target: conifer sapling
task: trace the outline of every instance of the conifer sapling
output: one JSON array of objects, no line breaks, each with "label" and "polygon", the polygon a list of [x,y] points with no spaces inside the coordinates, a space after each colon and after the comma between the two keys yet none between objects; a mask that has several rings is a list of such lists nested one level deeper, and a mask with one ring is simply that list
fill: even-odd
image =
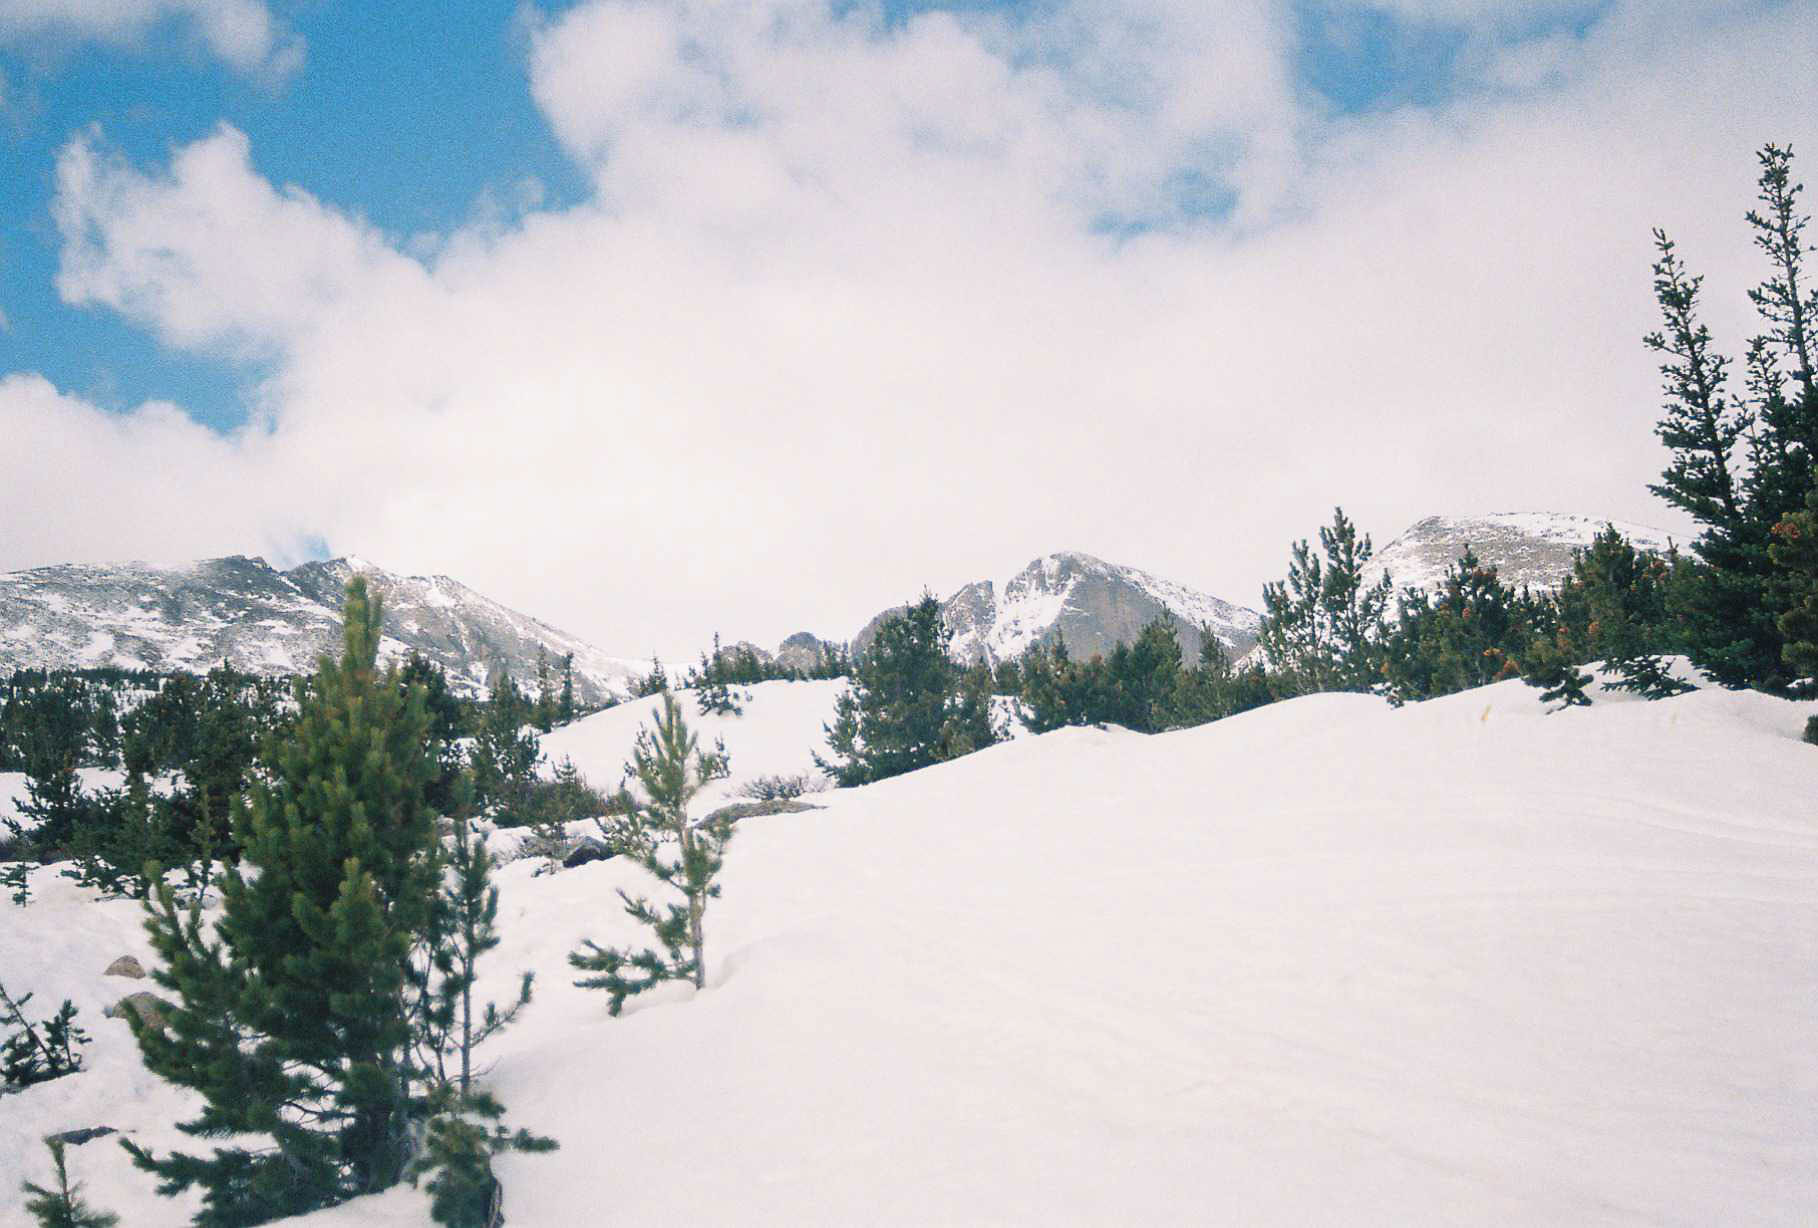
[{"label": "conifer sapling", "polygon": [[682,901],[658,905],[620,890],[626,913],[652,930],[662,950],[649,947],[637,951],[603,947],[589,940],[569,957],[572,967],[594,975],[575,982],[582,987],[606,989],[610,997],[610,1013],[618,1015],[626,998],[672,980],[687,980],[699,988],[705,985],[704,916],[708,900],[720,894],[717,878],[733,831],[730,820],[696,823],[688,817],[688,804],[710,780],[727,774],[725,751],[702,752],[672,694],[664,692],[662,709],[654,729],[641,729],[630,768],[647,800],[610,831],[616,843]]}]

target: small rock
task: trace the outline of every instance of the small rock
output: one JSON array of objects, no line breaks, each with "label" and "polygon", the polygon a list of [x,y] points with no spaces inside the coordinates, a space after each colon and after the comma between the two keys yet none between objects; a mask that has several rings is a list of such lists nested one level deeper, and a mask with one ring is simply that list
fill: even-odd
[{"label": "small rock", "polygon": [[146,975],[145,971],[140,962],[133,955],[123,955],[112,962],[106,969],[104,975],[143,979]]},{"label": "small rock", "polygon": [[107,1125],[91,1127],[67,1131],[46,1136],[46,1142],[60,1142],[65,1144],[78,1146],[98,1138],[117,1133],[116,1129]]},{"label": "small rock", "polygon": [[588,837],[583,839],[563,859],[562,864],[564,868],[571,868],[597,861],[609,859],[615,855],[602,841]]},{"label": "small rock", "polygon": [[164,1011],[168,1008],[168,1004],[151,992],[142,991],[125,997],[102,1011],[106,1018],[126,1018],[129,1013],[138,1017],[142,1023],[159,1029],[164,1026]]}]

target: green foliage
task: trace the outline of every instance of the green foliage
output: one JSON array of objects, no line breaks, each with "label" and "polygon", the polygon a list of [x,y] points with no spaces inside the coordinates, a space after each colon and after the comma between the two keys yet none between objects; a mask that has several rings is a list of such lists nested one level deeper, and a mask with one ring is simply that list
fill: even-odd
[{"label": "green foliage", "polygon": [[1096,656],[1084,662],[1071,657],[1062,638],[1049,645],[1035,645],[1017,662],[1023,723],[1036,734],[1071,725],[1119,724],[1146,733],[1201,724],[1272,701],[1269,681],[1259,669],[1234,672],[1221,644],[1208,626],[1201,628],[1201,657],[1194,667],[1184,667],[1173,621],[1164,615],[1151,622],[1132,645],[1119,645],[1108,658]]},{"label": "green foliage", "polygon": [[480,713],[469,758],[476,806],[508,813],[521,808],[535,778],[535,768],[542,757],[531,705],[507,673],[500,675],[493,683],[491,696]]},{"label": "green foliage", "polygon": [[1321,554],[1314,554],[1305,540],[1293,544],[1287,579],[1264,586],[1265,611],[1259,641],[1277,692],[1288,695],[1333,691],[1368,691],[1380,684],[1383,643],[1387,634],[1387,612],[1393,591],[1391,579],[1386,575],[1373,585],[1364,584],[1363,572],[1374,551],[1368,535],[1359,537],[1355,526],[1338,507],[1331,527],[1319,529]]},{"label": "green foliage", "polygon": [[1558,647],[1579,662],[1601,661],[1620,676],[1611,686],[1661,699],[1690,688],[1667,674],[1658,655],[1674,648],[1675,629],[1668,610],[1668,590],[1675,559],[1639,551],[1613,526],[1606,526],[1588,548],[1574,552],[1573,572],[1562,585],[1556,597],[1560,634]]},{"label": "green foliage", "polygon": [[431,1213],[434,1222],[456,1228],[489,1228],[501,1222],[501,1191],[491,1166],[492,1157],[507,1151],[546,1152],[557,1148],[555,1140],[530,1134],[526,1130],[508,1131],[500,1122],[504,1108],[486,1092],[460,1092],[451,1085],[432,1097],[422,1150],[409,1166],[408,1177],[415,1183],[428,1176],[426,1187],[432,1196]]},{"label": "green foliage", "polygon": [[1592,682],[1592,676],[1581,671],[1574,659],[1565,629],[1561,626],[1552,637],[1540,636],[1530,646],[1526,655],[1523,681],[1542,690],[1542,703],[1559,705],[1551,711],[1558,711],[1570,706],[1588,706],[1590,702],[1583,689]]},{"label": "green foliage", "polygon": [[989,745],[1003,736],[989,718],[989,674],[969,680],[947,653],[951,637],[937,600],[926,594],[915,605],[884,620],[870,646],[855,665],[849,687],[836,702],[835,720],[824,727],[832,759],[816,756],[816,764],[842,786],[863,784],[912,771]]},{"label": "green foliage", "polygon": [[1818,291],[1806,284],[1804,229],[1809,221],[1797,204],[1804,187],[1791,179],[1791,150],[1767,144],[1759,153],[1758,208],[1746,214],[1757,247],[1768,260],[1768,277],[1749,294],[1764,328],[1746,347],[1746,393],[1737,397],[1728,388],[1731,360],[1719,352],[1700,316],[1701,278],[1689,274],[1665,232],[1655,230],[1654,287],[1664,326],[1644,340],[1662,359],[1664,406],[1657,433],[1673,454],[1654,492],[1688,513],[1703,527],[1694,547],[1698,560],[1673,574],[1668,603],[1680,640],[1695,663],[1723,684],[1784,692],[1800,681],[1783,651],[1786,638],[1780,620],[1798,599],[1771,555],[1774,528],[1801,510],[1814,485],[1813,464],[1818,458],[1818,381],[1813,372],[1813,327],[1818,318]]},{"label": "green foliage", "polygon": [[1496,568],[1484,565],[1468,547],[1457,562],[1448,569],[1438,593],[1406,588],[1399,598],[1397,618],[1384,645],[1384,670],[1391,700],[1400,704],[1465,690],[1522,674],[1521,657],[1538,638],[1555,636],[1558,618],[1550,600],[1522,591],[1518,593],[1500,581]]},{"label": "green foliage", "polygon": [[734,690],[735,683],[744,677],[760,671],[754,654],[747,648],[742,647],[731,658],[722,648],[717,631],[713,638],[712,654],[703,653],[699,669],[690,673],[688,685],[696,689],[698,711],[703,715],[743,715],[742,703],[749,699],[749,694]]},{"label": "green foliage", "polygon": [[65,1143],[58,1139],[47,1139],[46,1143],[51,1155],[54,1169],[54,1186],[48,1189],[29,1182],[22,1182],[22,1191],[29,1196],[23,1208],[33,1216],[40,1228],[110,1228],[119,1223],[119,1216],[91,1208],[80,1198],[80,1185],[71,1183],[67,1169]]},{"label": "green foliage", "polygon": [[66,999],[55,1014],[33,1025],[24,1014],[24,1008],[34,995],[28,992],[15,1001],[0,983],[0,1006],[5,1012],[0,1018],[14,1029],[0,1045],[0,1081],[10,1087],[22,1087],[46,1082],[79,1071],[82,1065],[81,1046],[88,1044],[90,1038],[75,1021],[77,1009]]},{"label": "green foliage", "polygon": [[179,1128],[197,1137],[266,1136],[270,1145],[235,1143],[204,1157],[177,1153],[157,1158],[128,1142],[137,1164],[159,1176],[165,1195],[202,1186],[204,1227],[254,1224],[301,1213],[395,1184],[409,1159],[416,1108],[411,1084],[413,1027],[405,990],[411,951],[431,923],[440,877],[427,790],[434,776],[423,692],[398,686],[396,671],[375,671],[381,611],[357,576],[348,584],[342,657],[322,660],[311,686],[297,686],[298,712],[286,734],[270,742],[267,769],[232,816],[244,860],[219,876],[223,908],[211,935],[197,902],[180,911],[172,890],[161,883],[148,906],[148,931],[163,965],[152,975],[175,999],[162,1025],[130,1019],[148,1069],[201,1095],[202,1111]]},{"label": "green foliage", "polygon": [[666,670],[653,653],[650,672],[640,677],[633,678],[630,683],[631,694],[638,699],[664,693],[671,689]]},{"label": "green foliage", "polygon": [[651,930],[659,946],[635,950],[603,947],[588,939],[568,957],[573,968],[594,974],[576,982],[580,987],[604,989],[609,995],[609,1013],[618,1015],[626,998],[668,981],[690,981],[698,988],[705,984],[704,915],[708,901],[721,893],[716,880],[734,830],[730,821],[692,821],[687,806],[706,783],[727,773],[725,752],[702,752],[672,694],[666,693],[655,728],[640,729],[630,768],[644,795],[640,805],[616,824],[601,824],[614,848],[632,856],[680,901],[655,905],[647,898],[618,892],[628,915]]}]

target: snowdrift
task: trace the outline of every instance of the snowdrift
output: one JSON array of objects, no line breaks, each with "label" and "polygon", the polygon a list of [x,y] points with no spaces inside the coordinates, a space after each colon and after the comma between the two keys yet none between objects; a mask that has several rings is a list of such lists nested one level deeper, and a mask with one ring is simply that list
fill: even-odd
[{"label": "snowdrift", "polygon": [[[1313,696],[1174,735],[1067,729],[874,786],[819,795],[824,810],[745,820],[708,922],[711,983],[701,994],[676,985],[607,1017],[603,996],[572,988],[563,958],[577,939],[632,940],[613,888],[640,886],[635,869],[609,861],[546,877],[520,861],[502,872],[504,947],[490,958],[495,995],[523,968],[539,969],[537,1002],[492,1051],[490,1080],[517,1123],[560,1138],[561,1152],[501,1161],[510,1223],[551,1227],[595,1223],[1809,1224],[1818,1179],[1818,751],[1797,741],[1805,710],[1758,694],[1705,691],[1658,703],[1610,702],[1546,717],[1530,689],[1508,683],[1396,711],[1366,696]],[[186,1102],[139,1070],[126,1029],[99,1007],[140,984],[100,975],[116,954],[146,952],[132,904],[96,903],[45,870],[26,910],[0,902],[0,976],[48,1009],[69,995],[96,1036],[87,1072],[0,1101],[0,1189],[44,1172],[41,1134],[104,1123],[167,1147]],[[70,1151],[92,1199],[139,1227],[185,1222],[108,1139]],[[321,1225],[426,1223],[423,1197],[407,1188],[295,1222]],[[736,773],[798,768],[743,763],[737,734],[754,760],[790,701],[760,706],[726,734]],[[576,761],[609,713],[568,731]],[[832,698],[798,683],[803,711]]]}]

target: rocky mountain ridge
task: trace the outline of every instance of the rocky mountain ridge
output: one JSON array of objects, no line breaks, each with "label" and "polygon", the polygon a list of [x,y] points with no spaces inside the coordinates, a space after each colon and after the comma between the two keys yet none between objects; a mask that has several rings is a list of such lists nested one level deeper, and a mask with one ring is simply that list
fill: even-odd
[{"label": "rocky mountain ridge", "polygon": [[625,692],[627,679],[648,668],[640,662],[614,657],[572,635],[502,605],[446,576],[402,576],[354,557],[312,562],[283,572],[257,557],[230,556],[171,568],[140,563],[50,566],[0,575],[0,672],[20,668],[117,668],[201,672],[225,661],[245,671],[268,674],[308,672],[320,655],[339,647],[341,599],[347,579],[358,571],[385,603],[381,657],[392,661],[418,651],[447,671],[452,686],[467,693],[483,692],[495,671],[506,670],[521,683],[534,683],[540,647],[554,668],[572,652],[577,696],[586,703],[600,703]]},{"label": "rocky mountain ridge", "polygon": [[[1186,660],[1197,660],[1206,625],[1233,659],[1244,655],[1255,644],[1261,617],[1254,611],[1133,567],[1110,563],[1082,552],[1059,552],[1038,558],[1003,581],[981,580],[964,585],[942,603],[943,616],[953,634],[951,650],[961,662],[992,664],[1018,656],[1035,644],[1064,639],[1070,653],[1079,658],[1109,653],[1117,644],[1131,642],[1149,622],[1164,614],[1174,624]],[[853,639],[854,651],[864,651],[884,619],[905,607],[894,607],[875,616]]]}]

